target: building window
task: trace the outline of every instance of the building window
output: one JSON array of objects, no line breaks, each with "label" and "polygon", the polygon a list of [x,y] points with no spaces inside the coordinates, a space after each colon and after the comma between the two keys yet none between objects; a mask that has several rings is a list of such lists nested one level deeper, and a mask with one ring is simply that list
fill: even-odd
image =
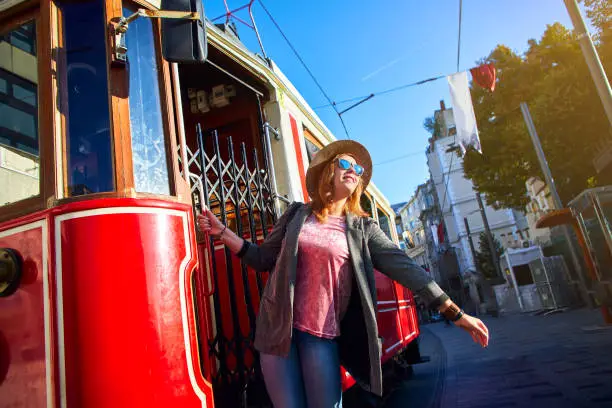
[{"label": "building window", "polygon": [[426,197],[426,208],[434,207],[433,206],[433,198],[431,194],[427,194]]},{"label": "building window", "polygon": [[399,236],[401,236],[402,233],[402,231],[403,233],[401,224],[396,224],[396,231]]},{"label": "building window", "polygon": [[36,55],[36,23],[28,22],[5,33],[0,33],[0,186],[0,205],[11,204],[40,194],[40,168],[38,122],[38,96],[37,92],[38,76],[38,63]]},{"label": "building window", "polygon": [[71,197],[92,193],[112,191],[114,187],[113,166],[111,143],[110,116],[107,67],[106,30],[104,4],[102,0],[71,1],[67,0],[60,2],[59,7],[63,14],[65,47],[63,54],[66,70],[65,74],[66,80],[65,87],[67,99],[64,103],[67,111],[66,142],[68,173],[68,193]]},{"label": "building window", "polygon": [[[20,67],[13,67],[14,73],[0,67],[0,143],[30,154],[35,156],[39,155],[38,138],[38,113],[37,84],[31,82],[19,75]],[[32,60],[36,70],[36,58],[32,56]]]},{"label": "building window", "polygon": [[33,56],[37,56],[36,49],[36,29],[35,24],[33,21],[24,24],[3,35],[0,35],[0,42],[4,42]]},{"label": "building window", "polygon": [[[126,39],[128,51],[130,124],[132,144],[134,178],[136,191],[158,194],[170,195],[170,187],[164,125],[162,114],[161,96],[159,78],[159,69],[156,48],[153,23],[151,19],[145,18],[140,18],[131,23]],[[130,7],[124,9],[124,15],[129,15],[134,13],[137,9]]]}]

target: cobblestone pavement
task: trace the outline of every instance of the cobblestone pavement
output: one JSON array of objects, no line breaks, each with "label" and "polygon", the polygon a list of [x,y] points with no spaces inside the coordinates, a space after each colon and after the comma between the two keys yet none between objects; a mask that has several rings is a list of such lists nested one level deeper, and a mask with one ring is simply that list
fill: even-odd
[{"label": "cobblestone pavement", "polygon": [[456,327],[446,327],[441,323],[423,326],[423,333],[428,332],[442,343],[443,351],[431,346],[436,341],[426,335],[422,338],[422,344],[429,342],[429,346],[436,356],[436,362],[445,361],[444,368],[415,369],[415,380],[421,372],[437,373],[444,378],[440,387],[432,390],[436,398],[422,398],[414,404],[405,406],[461,408],[547,407],[551,408],[612,407],[612,328],[587,330],[603,322],[599,311],[580,309],[546,316],[525,314],[503,316],[499,318],[482,318],[490,329],[491,337],[490,346],[485,350],[474,344],[469,335]]}]

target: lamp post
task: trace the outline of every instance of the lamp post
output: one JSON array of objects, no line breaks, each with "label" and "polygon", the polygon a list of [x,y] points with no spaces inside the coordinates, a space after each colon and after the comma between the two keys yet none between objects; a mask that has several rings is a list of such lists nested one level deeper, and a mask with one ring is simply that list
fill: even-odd
[{"label": "lamp post", "polygon": [[[554,204],[556,209],[560,210],[564,208],[563,204],[557,191],[555,183],[534,124],[528,107],[526,103],[522,102],[520,106],[528,132],[530,136],[540,164],[543,175],[552,195]],[[564,225],[563,231],[569,250],[571,259],[579,279],[579,283],[583,299],[588,306],[593,307],[592,302],[588,293],[585,277],[581,271],[581,266],[576,249],[573,243],[568,227]],[[568,273],[568,279],[571,283],[573,281],[572,277]]]},{"label": "lamp post", "polygon": [[567,10],[579,40],[579,43],[601,100],[607,117],[612,127],[612,90],[604,69],[583,18],[576,0],[564,0]]}]

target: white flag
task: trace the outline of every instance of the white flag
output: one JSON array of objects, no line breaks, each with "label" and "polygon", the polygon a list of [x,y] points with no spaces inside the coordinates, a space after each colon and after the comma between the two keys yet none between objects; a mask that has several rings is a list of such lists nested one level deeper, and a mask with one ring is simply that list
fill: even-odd
[{"label": "white flag", "polygon": [[431,226],[430,224],[431,231],[436,248],[439,247],[438,232],[438,228],[437,224],[432,224]]},{"label": "white flag", "polygon": [[462,72],[447,77],[450,89],[453,111],[457,134],[457,138],[461,149],[464,154],[468,146],[473,146],[478,152],[482,153],[474,111],[468,83],[468,79],[467,72]]}]

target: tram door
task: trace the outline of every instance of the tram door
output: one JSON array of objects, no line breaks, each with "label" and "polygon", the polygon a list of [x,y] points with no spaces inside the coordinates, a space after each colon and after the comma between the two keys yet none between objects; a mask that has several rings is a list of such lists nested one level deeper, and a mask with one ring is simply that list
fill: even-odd
[{"label": "tram door", "polygon": [[[234,232],[252,242],[260,242],[265,238],[276,219],[273,200],[266,146],[260,105],[263,95],[235,80],[229,73],[240,75],[238,67],[211,48],[209,58],[217,64],[223,64],[223,72],[208,64],[204,67],[183,66],[179,68],[187,147],[188,167],[190,174],[195,213],[205,205]],[[195,275],[200,350],[202,370],[213,386],[217,406],[244,406],[253,404],[253,400],[266,400],[257,358],[253,345],[255,323],[260,297],[267,279],[267,274],[258,274],[230,252],[219,240],[202,236],[198,231],[198,245],[200,262],[199,273]]]}]

